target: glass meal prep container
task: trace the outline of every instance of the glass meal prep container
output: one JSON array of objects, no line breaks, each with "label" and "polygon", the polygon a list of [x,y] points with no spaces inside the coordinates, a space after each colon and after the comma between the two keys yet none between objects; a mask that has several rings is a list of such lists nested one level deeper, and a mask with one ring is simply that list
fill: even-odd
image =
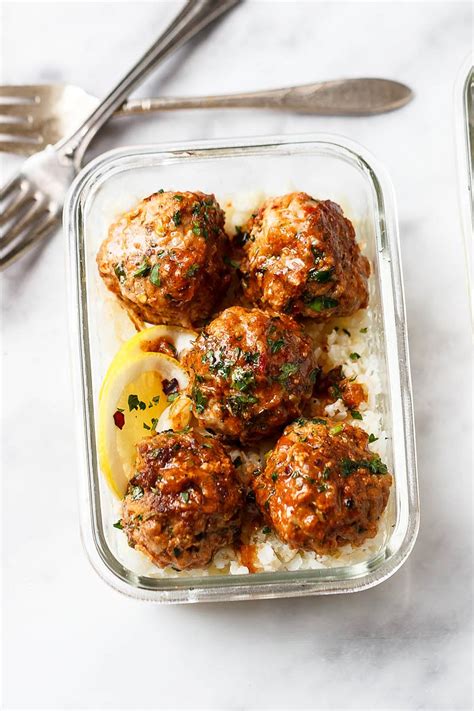
[{"label": "glass meal prep container", "polygon": [[[71,328],[78,434],[79,499],[82,538],[90,561],[100,576],[114,588],[137,599],[167,603],[255,599],[351,592],[374,586],[391,576],[406,560],[414,544],[419,526],[419,513],[411,385],[396,211],[392,186],[382,167],[363,149],[353,142],[332,135],[314,134],[124,148],[101,155],[81,172],[72,186],[65,209],[65,220],[69,243]],[[250,192],[277,195],[296,190],[341,204],[347,217],[354,222],[358,239],[371,262],[370,304],[373,334],[371,347],[377,355],[382,391],[378,404],[388,438],[385,462],[395,478],[387,513],[389,524],[377,551],[356,562],[314,569],[238,574],[155,577],[128,566],[120,552],[117,535],[124,535],[113,528],[117,505],[101,473],[98,462],[96,442],[97,403],[101,382],[112,358],[123,341],[135,332],[125,312],[105,298],[95,260],[96,252],[114,218],[138,200],[162,188],[176,190],[197,190],[215,194],[221,204]]]},{"label": "glass meal prep container", "polygon": [[468,283],[470,290],[471,316],[474,320],[474,311],[472,285],[472,255],[474,235],[474,198],[473,194],[474,174],[474,68],[471,55],[463,64],[458,76],[455,88],[455,124],[457,151],[458,173],[458,185],[467,269]]}]

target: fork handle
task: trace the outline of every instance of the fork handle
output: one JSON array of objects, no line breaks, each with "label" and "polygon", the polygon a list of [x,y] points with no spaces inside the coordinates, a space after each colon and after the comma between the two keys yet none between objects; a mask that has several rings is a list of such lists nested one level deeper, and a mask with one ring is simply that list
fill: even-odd
[{"label": "fork handle", "polygon": [[395,109],[405,104],[412,96],[411,90],[404,85],[394,81],[374,78],[356,78],[343,80],[319,82],[279,89],[214,96],[192,97],[165,97],[146,99],[128,99],[117,112],[118,117],[157,111],[184,109],[232,108],[236,107],[288,110],[303,113],[325,115],[367,115]]},{"label": "fork handle", "polygon": [[79,128],[56,144],[56,149],[65,156],[71,157],[75,164],[79,168],[84,153],[93,137],[121,105],[134,88],[138,86],[158,63],[197,34],[220,16],[240,2],[242,0],[189,0],[181,12],[160,37],[84,121]]}]

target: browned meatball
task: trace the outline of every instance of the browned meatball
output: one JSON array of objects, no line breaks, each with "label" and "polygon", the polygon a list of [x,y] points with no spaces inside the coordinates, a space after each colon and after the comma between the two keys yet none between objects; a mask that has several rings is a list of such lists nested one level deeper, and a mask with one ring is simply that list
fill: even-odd
[{"label": "browned meatball", "polygon": [[266,201],[236,238],[242,249],[240,269],[243,275],[243,286],[245,295],[254,305],[293,315],[300,315],[322,321],[337,316],[347,316],[368,305],[367,279],[370,273],[369,261],[360,253],[352,223],[345,218],[340,207],[333,202],[316,200],[305,193],[292,193]]},{"label": "browned meatball", "polygon": [[300,325],[289,316],[267,313],[260,310],[231,307],[223,312],[206,327],[183,360],[190,373],[189,393],[192,399],[194,413],[202,425],[231,439],[238,438],[244,443],[254,441],[273,433],[290,420],[298,416],[311,395],[316,372],[311,339],[304,334]]},{"label": "browned meatball", "polygon": [[228,284],[229,277],[224,258],[228,250],[228,238],[224,230],[224,214],[213,196],[197,192],[166,192],[160,191],[140,201],[136,207],[123,215],[112,226],[97,255],[99,271],[108,288],[116,294],[135,319],[151,323],[170,323],[185,326],[190,326],[203,320],[211,313],[216,301]]},{"label": "browned meatball", "polygon": [[240,484],[232,462],[220,443],[213,437],[191,431],[176,432],[168,431],[143,440],[137,446],[136,475],[130,482],[128,491],[123,503],[122,524],[130,545],[147,555],[156,565],[163,567],[170,565],[179,570],[206,566],[220,547],[232,543],[240,528],[243,497]]},{"label": "browned meatball", "polygon": [[387,504],[392,478],[378,456],[368,450],[368,435],[360,428],[323,419],[306,420],[301,419],[287,427],[268,458],[265,469],[253,479],[252,484],[258,505],[267,520],[282,540],[292,547],[315,551],[319,554],[330,554],[346,544],[358,546],[366,539],[376,536],[379,519]]}]

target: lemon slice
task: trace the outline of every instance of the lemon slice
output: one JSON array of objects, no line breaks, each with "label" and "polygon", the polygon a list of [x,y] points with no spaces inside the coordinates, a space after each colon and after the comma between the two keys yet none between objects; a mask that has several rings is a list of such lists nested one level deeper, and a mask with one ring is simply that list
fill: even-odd
[{"label": "lemon slice", "polygon": [[159,352],[160,348],[165,349],[161,351],[172,357],[180,358],[184,351],[189,349],[196,338],[198,334],[192,330],[176,326],[168,325],[158,325],[140,331],[124,343],[115,358],[127,357],[148,352]]},{"label": "lemon slice", "polygon": [[[179,392],[183,392],[188,383],[188,377],[186,372],[177,360],[161,353],[130,349],[126,354],[122,348],[112,362],[103,382],[99,398],[98,429],[98,445],[99,463],[107,481],[116,495],[122,498],[125,494],[129,480],[133,477],[137,443],[145,437],[153,434],[161,417],[167,409],[171,410],[175,400],[186,401],[189,409],[189,402],[185,396],[179,396]],[[172,381],[177,380],[176,392],[167,395],[163,391],[163,380]],[[172,427],[175,417],[167,418]],[[184,420],[182,416],[175,421],[180,423]]]}]

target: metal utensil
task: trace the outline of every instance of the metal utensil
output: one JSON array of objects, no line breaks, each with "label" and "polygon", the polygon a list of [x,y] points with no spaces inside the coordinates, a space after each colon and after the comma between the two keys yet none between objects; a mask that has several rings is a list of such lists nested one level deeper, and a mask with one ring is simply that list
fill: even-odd
[{"label": "metal utensil", "polygon": [[[167,97],[144,99],[129,99],[115,113],[118,117],[145,113],[181,109],[197,109],[245,107],[284,110],[321,115],[370,115],[390,111],[401,107],[411,100],[413,93],[406,85],[391,80],[372,78],[357,78],[342,80],[321,82],[279,89],[217,96],[185,97]],[[96,107],[99,100],[75,85],[47,85],[0,86],[0,151],[15,153],[29,156],[60,140],[76,128],[88,113]]]},{"label": "metal utensil", "polygon": [[92,110],[77,129],[57,143],[30,157],[24,164],[19,173],[0,190],[0,267],[4,268],[20,257],[23,253],[48,235],[60,220],[61,211],[66,193],[80,167],[85,150],[93,137],[132,91],[158,63],[235,5],[242,0],[189,0],[172,23],[152,46],[96,108]]}]

